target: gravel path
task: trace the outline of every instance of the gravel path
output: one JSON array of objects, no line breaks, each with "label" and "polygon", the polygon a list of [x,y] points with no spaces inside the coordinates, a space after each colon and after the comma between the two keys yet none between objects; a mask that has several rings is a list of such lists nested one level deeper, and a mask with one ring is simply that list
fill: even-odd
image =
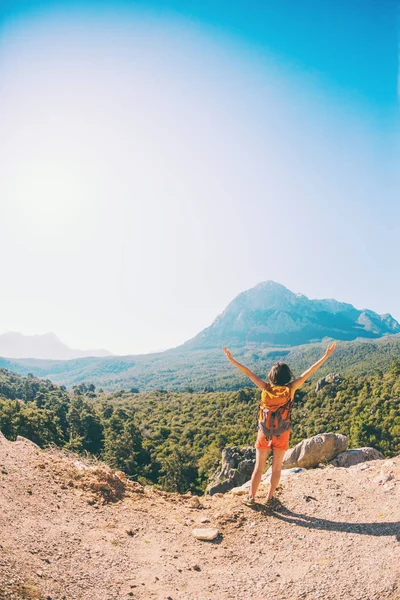
[{"label": "gravel path", "polygon": [[[400,456],[389,460],[373,461],[345,469],[329,467],[304,471],[284,480],[275,505],[267,509],[263,506],[266,490],[261,489],[260,504],[253,508],[243,507],[240,497],[230,494],[205,498],[167,494],[128,483],[109,472],[108,484],[100,472],[56,451],[41,451],[26,439],[11,443],[0,437],[0,600],[232,600],[308,600],[320,598],[327,600],[400,600]],[[194,527],[217,526],[221,535],[212,542],[198,541],[191,535]]]}]

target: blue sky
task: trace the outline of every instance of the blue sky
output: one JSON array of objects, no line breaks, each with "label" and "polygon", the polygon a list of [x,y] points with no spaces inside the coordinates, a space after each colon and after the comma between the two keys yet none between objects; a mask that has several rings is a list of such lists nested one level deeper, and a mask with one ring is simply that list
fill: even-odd
[{"label": "blue sky", "polygon": [[400,318],[400,283],[398,262],[399,214],[396,165],[398,160],[398,19],[395,2],[175,2],[18,2],[2,3],[0,26],[0,157],[4,175],[0,180],[0,218],[5,227],[0,242],[2,255],[7,257],[2,276],[11,283],[3,294],[0,329],[35,333],[54,331],[69,345],[82,348],[105,347],[116,353],[144,352],[178,345],[208,325],[235,295],[263,280],[273,279],[310,297],[332,297]]}]

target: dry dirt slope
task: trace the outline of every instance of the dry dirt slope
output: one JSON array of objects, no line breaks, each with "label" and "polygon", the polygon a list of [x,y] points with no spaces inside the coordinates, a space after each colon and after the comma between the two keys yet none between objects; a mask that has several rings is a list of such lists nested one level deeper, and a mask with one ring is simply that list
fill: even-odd
[{"label": "dry dirt slope", "polygon": [[[28,441],[9,442],[0,436],[0,599],[83,600],[128,600],[132,599],[187,600],[298,600],[320,598],[327,600],[400,600],[400,457],[386,461],[376,461],[345,469],[329,467],[302,472],[285,480],[275,508],[266,510],[261,504],[254,509],[242,506],[240,497],[229,495],[204,499],[164,494],[129,484],[101,468],[91,471],[78,462],[57,452],[41,451]],[[207,521],[219,528],[222,535],[213,542],[202,542],[192,538],[191,531],[199,523],[205,527]],[[115,502],[102,503],[105,496]],[[266,498],[262,491],[260,501]]]}]

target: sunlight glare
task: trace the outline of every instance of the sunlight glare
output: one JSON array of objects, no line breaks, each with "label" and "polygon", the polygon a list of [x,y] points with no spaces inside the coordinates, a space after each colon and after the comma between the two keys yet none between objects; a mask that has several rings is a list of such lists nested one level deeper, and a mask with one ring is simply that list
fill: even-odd
[{"label": "sunlight glare", "polygon": [[25,235],[29,231],[34,231],[42,236],[58,234],[62,230],[73,225],[79,217],[80,208],[85,205],[87,198],[85,181],[79,168],[70,161],[57,158],[50,159],[38,157],[23,167],[23,177],[13,177],[10,182],[9,196],[11,219],[17,220]]}]

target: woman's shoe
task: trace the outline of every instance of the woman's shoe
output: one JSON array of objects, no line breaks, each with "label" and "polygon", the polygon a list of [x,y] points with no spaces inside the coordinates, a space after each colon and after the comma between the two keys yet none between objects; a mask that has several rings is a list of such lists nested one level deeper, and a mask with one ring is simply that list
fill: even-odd
[{"label": "woman's shoe", "polygon": [[249,506],[251,507],[256,505],[254,497],[250,496],[249,497],[244,500],[243,499],[243,504],[247,505],[245,506]]},{"label": "woman's shoe", "polygon": [[268,508],[272,508],[273,509],[277,507],[280,503],[278,499],[274,497],[272,497],[266,500],[265,506]]}]

